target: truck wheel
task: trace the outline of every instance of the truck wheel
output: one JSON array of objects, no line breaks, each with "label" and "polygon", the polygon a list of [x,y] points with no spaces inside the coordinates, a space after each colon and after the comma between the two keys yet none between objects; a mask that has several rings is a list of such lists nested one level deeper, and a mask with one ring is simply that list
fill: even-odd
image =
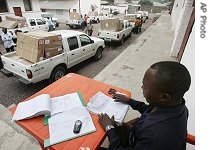
[{"label": "truck wheel", "polygon": [[69,25],[70,29],[73,29],[73,26]]},{"label": "truck wheel", "polygon": [[123,45],[124,44],[125,36],[123,34],[122,40],[121,38],[120,44]]},{"label": "truck wheel", "polygon": [[94,56],[94,60],[98,60],[101,59],[102,55],[102,51],[103,51],[102,47],[99,47],[97,50],[95,55]]},{"label": "truck wheel", "polygon": [[48,82],[52,83],[61,78],[64,76],[65,76],[66,72],[67,72],[66,68],[60,65],[60,66],[55,67],[52,72],[49,80],[51,80]]}]

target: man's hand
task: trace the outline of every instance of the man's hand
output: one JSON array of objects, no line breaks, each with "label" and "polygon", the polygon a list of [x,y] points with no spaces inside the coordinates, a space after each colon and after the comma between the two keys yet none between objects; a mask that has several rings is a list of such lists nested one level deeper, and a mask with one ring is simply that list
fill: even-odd
[{"label": "man's hand", "polygon": [[120,102],[126,104],[127,104],[130,99],[131,98],[126,97],[125,95],[119,94],[114,94],[113,97],[115,100],[115,102]]},{"label": "man's hand", "polygon": [[111,119],[107,114],[103,114],[103,113],[99,115],[99,122],[104,130],[106,130],[106,126],[109,125],[113,125],[114,126],[115,125],[114,121],[114,117],[113,115]]}]

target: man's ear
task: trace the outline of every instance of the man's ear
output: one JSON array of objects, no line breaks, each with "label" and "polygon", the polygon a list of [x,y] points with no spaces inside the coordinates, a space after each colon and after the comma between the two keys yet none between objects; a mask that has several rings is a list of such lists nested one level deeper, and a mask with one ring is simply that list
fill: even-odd
[{"label": "man's ear", "polygon": [[166,102],[170,100],[171,100],[172,97],[170,97],[172,96],[167,93],[161,93],[160,98],[160,99],[162,102]]}]

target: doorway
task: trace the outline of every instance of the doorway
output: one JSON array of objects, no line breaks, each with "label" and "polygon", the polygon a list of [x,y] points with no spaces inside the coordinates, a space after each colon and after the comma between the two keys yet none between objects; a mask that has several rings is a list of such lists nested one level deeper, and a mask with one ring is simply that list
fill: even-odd
[{"label": "doorway", "polygon": [[16,16],[18,16],[22,17],[22,14],[21,7],[13,7],[14,12]]}]

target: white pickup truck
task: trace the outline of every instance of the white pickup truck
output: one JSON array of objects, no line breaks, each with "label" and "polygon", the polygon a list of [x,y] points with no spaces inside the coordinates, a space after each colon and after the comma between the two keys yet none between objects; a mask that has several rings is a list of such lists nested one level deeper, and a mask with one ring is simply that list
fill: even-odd
[{"label": "white pickup truck", "polygon": [[55,81],[62,77],[67,73],[67,69],[91,57],[95,60],[99,60],[102,56],[102,52],[105,46],[104,41],[101,39],[94,37],[90,37],[82,32],[71,30],[59,30],[58,31],[54,31],[50,32],[59,35],[61,35],[62,39],[62,43],[63,51],[62,53],[47,59],[42,60],[36,63],[32,63],[16,55],[16,52],[7,53],[1,56],[3,64],[4,64],[4,68],[3,72],[5,71],[10,72],[17,76],[20,81],[26,84],[35,83],[49,78],[50,83]]},{"label": "white pickup truck", "polygon": [[[11,32],[13,36],[13,40],[17,41],[16,40],[17,37],[15,31],[16,30],[23,32],[38,31],[48,31],[48,25],[40,18],[28,18],[16,16],[6,16],[6,20],[3,20],[0,24],[0,28],[7,28],[9,29],[7,30]],[[8,23],[11,26],[9,27],[8,27]]]},{"label": "white pickup truck", "polygon": [[106,30],[99,30],[98,35],[98,37],[102,39],[106,42],[121,42],[119,43],[123,44],[126,37],[130,37],[132,33],[133,28],[128,20],[120,20],[121,23],[119,24],[122,24],[122,30],[118,31]]}]

